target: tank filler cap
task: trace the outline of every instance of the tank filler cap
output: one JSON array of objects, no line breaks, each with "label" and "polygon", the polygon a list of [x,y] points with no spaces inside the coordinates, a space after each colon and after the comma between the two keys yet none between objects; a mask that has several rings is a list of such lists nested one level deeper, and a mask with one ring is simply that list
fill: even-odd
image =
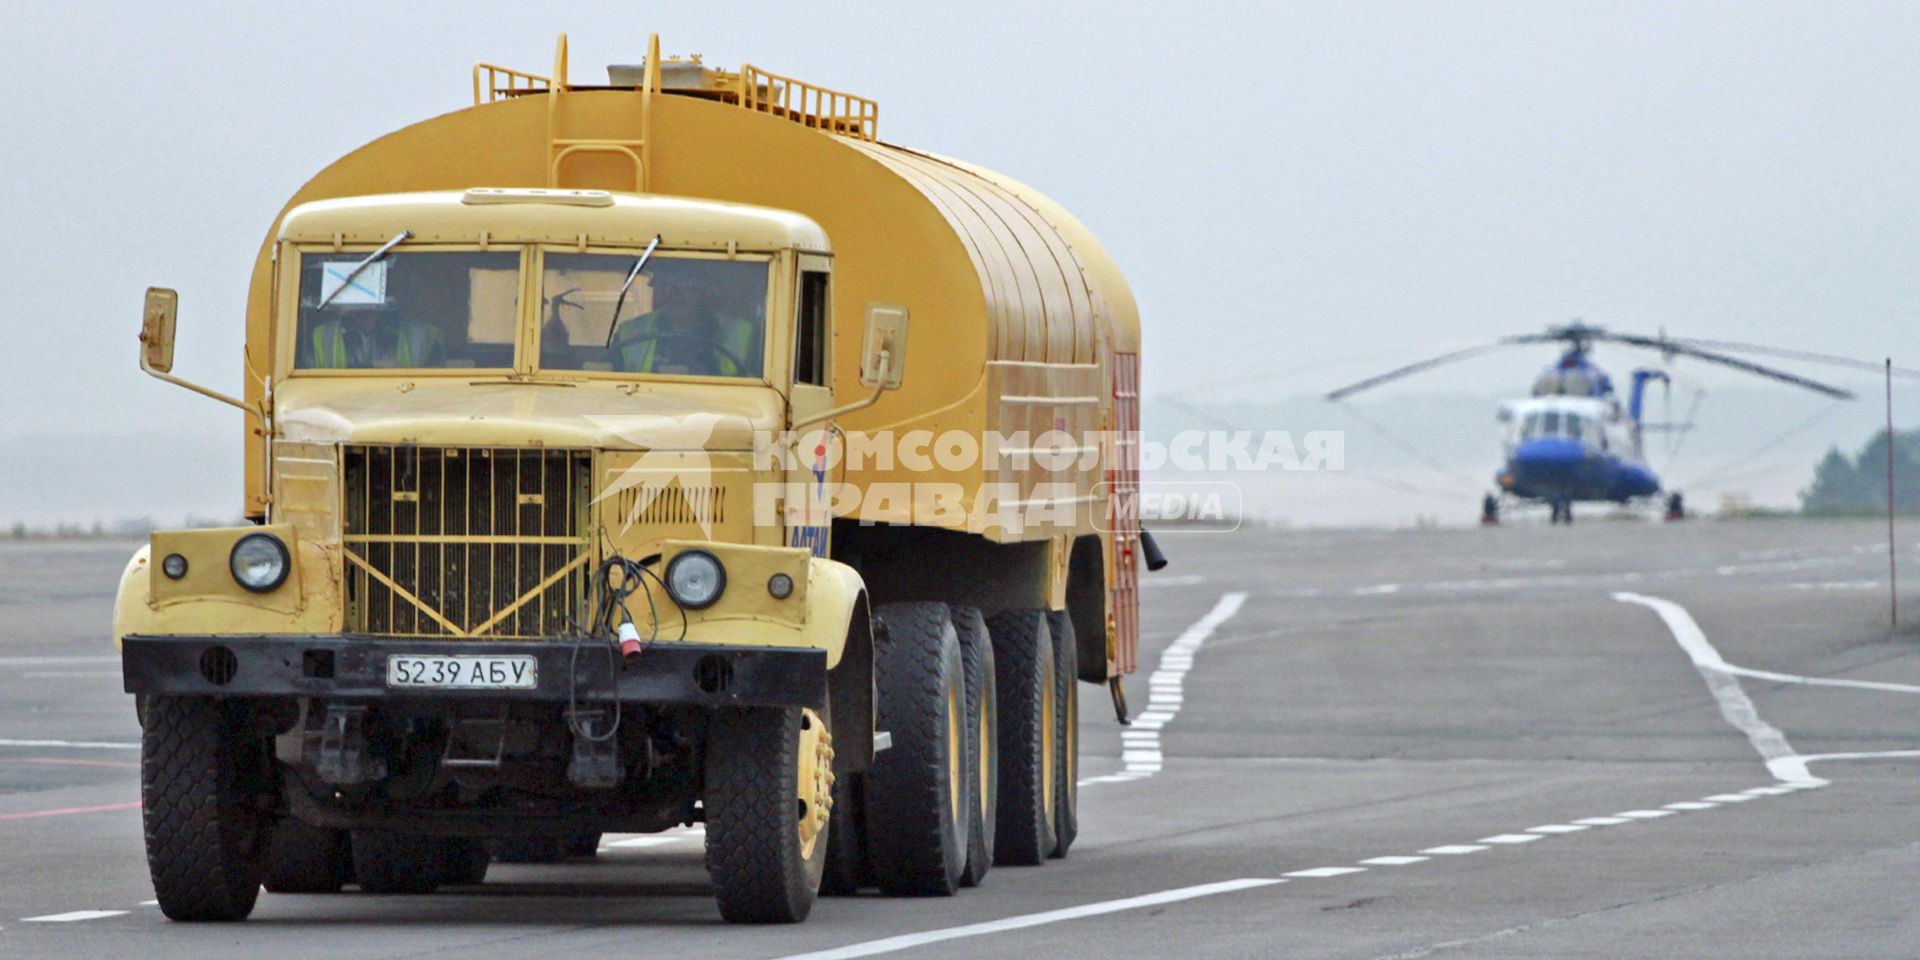
[{"label": "tank filler cap", "polygon": [[614,201],[611,193],[603,190],[550,189],[530,188],[474,188],[465,191],[461,202],[468,205],[503,204],[552,204],[593,207],[613,206]]}]

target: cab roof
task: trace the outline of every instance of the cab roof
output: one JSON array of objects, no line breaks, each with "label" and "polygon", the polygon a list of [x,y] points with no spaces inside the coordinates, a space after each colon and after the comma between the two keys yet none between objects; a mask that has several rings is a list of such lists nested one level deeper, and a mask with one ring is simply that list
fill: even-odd
[{"label": "cab roof", "polygon": [[314,201],[296,206],[283,218],[280,240],[302,243],[383,243],[404,230],[412,231],[411,242],[428,243],[496,243],[561,243],[597,245],[644,246],[658,234],[662,248],[767,251],[791,248],[824,253],[830,251],[824,230],[808,217],[789,211],[736,203],[660,195],[640,195],[591,190],[480,189],[388,194]]}]

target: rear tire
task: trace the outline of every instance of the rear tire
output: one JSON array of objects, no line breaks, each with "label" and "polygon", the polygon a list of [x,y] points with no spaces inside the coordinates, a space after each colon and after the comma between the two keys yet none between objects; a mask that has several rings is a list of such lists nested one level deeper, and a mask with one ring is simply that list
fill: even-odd
[{"label": "rear tire", "polygon": [[952,607],[952,618],[961,642],[967,691],[969,828],[967,861],[962,876],[962,886],[978,886],[993,864],[996,821],[998,814],[998,728],[994,662],[991,639],[984,617],[975,607]]},{"label": "rear tire", "polygon": [[233,708],[210,699],[156,696],[145,699],[141,768],[144,834],[150,872],[160,910],[175,921],[235,921],[245,919],[255,906],[260,889],[271,825],[263,811],[271,770],[264,738],[249,735]]},{"label": "rear tire", "polygon": [[802,751],[810,748],[822,722],[813,712],[790,708],[722,708],[712,716],[707,733],[705,807],[706,821],[706,859],[722,917],[729,923],[797,923],[807,918],[820,887],[830,837],[815,833],[809,843],[803,831],[816,809],[802,797]]},{"label": "rear tire", "polygon": [[1055,685],[1056,737],[1054,806],[1055,844],[1050,853],[1053,858],[1064,858],[1077,837],[1078,713],[1078,645],[1070,615],[1064,611],[1051,611],[1047,617],[1055,655]]},{"label": "rear tire", "polygon": [[363,891],[372,894],[426,894],[434,892],[442,882],[445,852],[438,838],[380,830],[353,830],[351,834],[352,861],[356,881]]},{"label": "rear tire", "polygon": [[352,879],[351,849],[346,831],[316,827],[290,817],[284,817],[274,825],[269,843],[263,883],[267,891],[281,894],[336,893]]},{"label": "rear tire", "polygon": [[876,756],[867,780],[868,846],[876,882],[883,894],[912,896],[950,896],[957,890],[967,860],[969,810],[965,795],[968,785],[965,672],[959,639],[945,604],[930,602],[884,604],[875,610],[886,639],[876,658],[879,728],[891,734],[892,747]]},{"label": "rear tire", "polygon": [[999,774],[998,814],[995,841],[995,864],[1034,866],[1044,863],[1057,844],[1054,811],[1056,735],[1054,670],[1056,659],[1045,612],[1036,610],[1015,610],[998,613],[987,621],[994,647],[998,704]]}]

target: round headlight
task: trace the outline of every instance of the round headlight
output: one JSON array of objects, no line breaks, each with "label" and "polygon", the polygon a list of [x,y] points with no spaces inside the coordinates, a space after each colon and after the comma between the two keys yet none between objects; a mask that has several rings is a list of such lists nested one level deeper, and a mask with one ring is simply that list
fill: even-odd
[{"label": "round headlight", "polygon": [[668,565],[665,579],[668,592],[672,599],[683,607],[691,609],[703,609],[716,602],[725,588],[725,571],[716,557],[704,551],[692,550],[678,554]]},{"label": "round headlight", "polygon": [[290,557],[286,546],[275,536],[265,533],[252,533],[242,537],[237,541],[230,554],[230,569],[235,581],[248,590],[263,593],[276,589],[286,581],[290,567]]},{"label": "round headlight", "polygon": [[793,593],[794,583],[789,574],[781,573],[776,573],[769,579],[768,588],[770,595],[776,599],[786,599]]},{"label": "round headlight", "polygon": [[169,579],[180,580],[185,576],[189,568],[188,562],[182,554],[174,553],[166,556],[162,562],[162,571]]}]

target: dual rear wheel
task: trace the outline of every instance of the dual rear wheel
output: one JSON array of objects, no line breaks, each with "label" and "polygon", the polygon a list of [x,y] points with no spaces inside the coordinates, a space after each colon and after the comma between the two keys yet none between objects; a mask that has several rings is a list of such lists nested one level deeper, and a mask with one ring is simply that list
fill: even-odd
[{"label": "dual rear wheel", "polygon": [[879,729],[889,732],[893,747],[875,756],[874,769],[845,788],[836,810],[825,892],[845,894],[867,885],[895,895],[950,895],[958,886],[980,884],[992,864],[1035,865],[1066,853],[1077,831],[1075,812],[1077,761],[1077,655],[1067,615],[1034,610],[1003,611],[988,619],[972,608],[935,603],[894,603],[876,608]]}]

